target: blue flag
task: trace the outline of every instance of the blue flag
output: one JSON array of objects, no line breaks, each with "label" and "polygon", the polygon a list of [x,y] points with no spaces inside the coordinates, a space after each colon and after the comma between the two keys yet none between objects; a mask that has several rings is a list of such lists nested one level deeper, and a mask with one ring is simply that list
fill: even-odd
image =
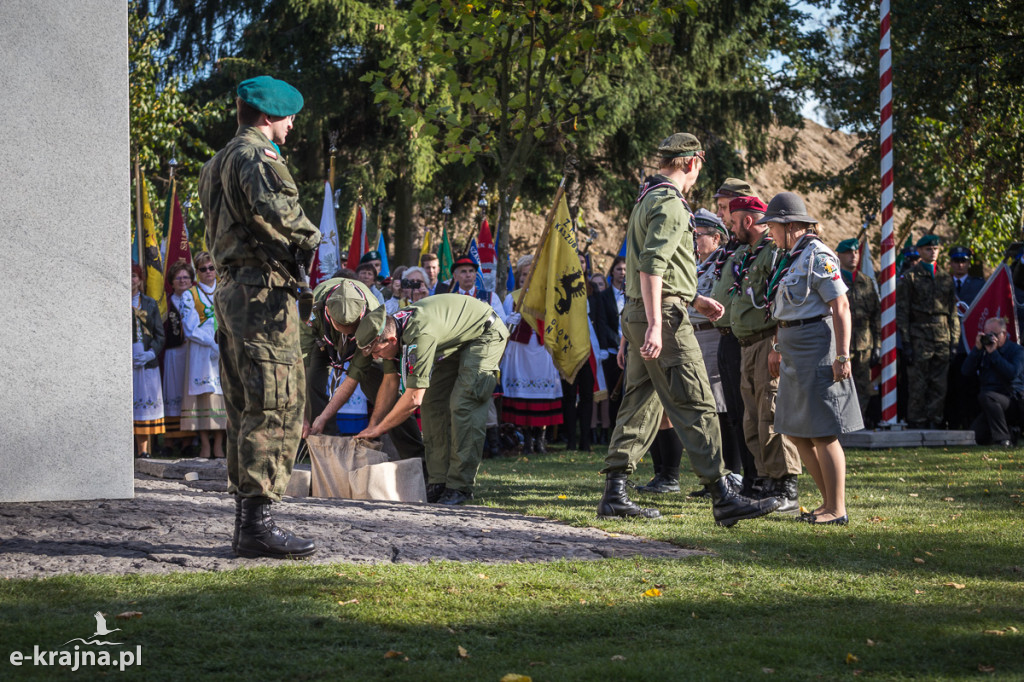
[{"label": "blue flag", "polygon": [[479,250],[476,238],[474,236],[471,240],[468,252],[469,257],[477,266],[477,270],[475,286],[479,290],[486,290],[482,275],[480,268]]},{"label": "blue flag", "polygon": [[507,292],[510,293],[514,291],[516,286],[515,278],[513,270],[511,263],[510,256],[507,255],[508,269],[508,273],[506,289]]},{"label": "blue flag", "polygon": [[377,250],[380,254],[381,260],[381,269],[379,275],[386,278],[390,276],[390,270],[388,260],[386,247],[382,231],[379,236]]}]

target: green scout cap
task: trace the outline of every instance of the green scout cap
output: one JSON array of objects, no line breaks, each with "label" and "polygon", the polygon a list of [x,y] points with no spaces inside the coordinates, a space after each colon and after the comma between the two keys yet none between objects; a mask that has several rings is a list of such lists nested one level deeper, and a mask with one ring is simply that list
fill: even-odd
[{"label": "green scout cap", "polygon": [[387,318],[387,314],[384,306],[380,306],[364,316],[357,329],[355,336],[357,346],[360,350],[364,350],[372,344],[383,332],[385,328]]},{"label": "green scout cap", "polygon": [[351,281],[345,281],[331,293],[326,302],[326,306],[331,319],[341,325],[350,325],[358,323],[368,306],[368,302],[365,296]]},{"label": "green scout cap", "polygon": [[843,253],[855,251],[859,248],[859,241],[855,238],[851,238],[840,241],[836,248],[836,253]]},{"label": "green scout cap", "polygon": [[713,198],[731,198],[747,196],[754,196],[754,193],[750,185],[747,181],[736,178],[727,178],[716,192]]},{"label": "green scout cap", "polygon": [[709,228],[713,228],[722,235],[727,237],[728,233],[723,221],[715,214],[701,207],[694,215],[694,219],[697,226]]},{"label": "green scout cap", "polygon": [[304,102],[302,95],[297,89],[284,81],[265,75],[243,80],[238,86],[237,93],[242,100],[254,108],[270,116],[282,117],[294,115],[302,109]]},{"label": "green scout cap", "polygon": [[929,234],[921,237],[916,243],[916,247],[931,246],[935,246],[940,245],[941,241],[940,236],[933,234]]},{"label": "green scout cap", "polygon": [[661,142],[657,149],[659,156],[665,159],[693,156],[703,151],[702,145],[694,135],[687,133],[675,133]]}]

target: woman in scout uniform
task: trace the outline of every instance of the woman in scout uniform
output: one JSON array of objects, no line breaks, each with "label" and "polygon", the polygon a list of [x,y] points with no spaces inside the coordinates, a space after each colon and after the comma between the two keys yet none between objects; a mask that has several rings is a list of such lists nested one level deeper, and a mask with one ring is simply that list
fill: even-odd
[{"label": "woman in scout uniform", "polygon": [[133,415],[137,457],[148,457],[150,453],[150,436],[165,433],[164,408],[158,356],[164,346],[165,338],[159,307],[156,301],[142,293],[144,280],[142,268],[133,262],[131,267],[133,366]]},{"label": "woman in scout uniform", "polygon": [[[185,388],[182,409],[182,429],[199,432],[200,458],[224,458],[223,440],[226,423],[226,414],[221,383],[219,361],[220,354],[215,338],[217,324],[213,306],[213,299],[217,284],[213,260],[208,252],[200,252],[194,259],[198,276],[195,285],[181,296],[180,310],[185,337],[188,341],[188,359]],[[213,433],[213,449],[211,454],[210,437]]]},{"label": "woman in scout uniform", "polygon": [[768,224],[781,253],[768,283],[768,296],[772,314],[778,322],[777,337],[773,341],[773,355],[769,357],[771,374],[779,378],[775,416],[775,431],[791,438],[823,497],[823,504],[802,519],[815,524],[846,525],[848,520],[845,504],[845,455],[837,435],[864,428],[852,379],[849,352],[851,325],[847,288],[841,277],[838,257],[819,239],[816,219],[808,215],[803,201],[794,193],[784,192],[773,197],[760,224]]}]

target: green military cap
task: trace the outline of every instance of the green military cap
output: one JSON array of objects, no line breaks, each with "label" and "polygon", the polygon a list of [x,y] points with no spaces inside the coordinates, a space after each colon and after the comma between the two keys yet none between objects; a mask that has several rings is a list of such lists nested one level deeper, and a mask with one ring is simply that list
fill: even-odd
[{"label": "green military cap", "polygon": [[916,243],[916,247],[931,246],[936,246],[940,245],[941,241],[940,236],[933,234],[929,234],[921,237]]},{"label": "green military cap", "polygon": [[747,181],[736,178],[727,178],[714,195],[714,198],[731,198],[749,196],[754,196],[755,194],[750,185]]},{"label": "green military cap", "polygon": [[368,348],[384,331],[387,318],[387,314],[384,306],[380,306],[364,316],[357,329],[355,336],[357,347],[361,350]]},{"label": "green military cap", "polygon": [[859,241],[855,238],[851,238],[840,241],[836,248],[836,253],[843,253],[855,251],[859,248]]},{"label": "green military cap", "polygon": [[282,117],[294,115],[302,109],[304,102],[302,95],[297,89],[284,81],[276,79],[267,75],[263,75],[245,80],[240,83],[237,90],[238,96],[249,105],[269,116]]},{"label": "green military cap", "polygon": [[369,305],[367,298],[351,280],[347,280],[333,290],[327,299],[326,304],[327,310],[331,320],[341,325],[350,325],[358,323]]},{"label": "green military cap", "polygon": [[661,142],[657,149],[659,156],[665,159],[698,155],[703,151],[702,145],[694,135],[687,133],[675,133]]},{"label": "green military cap", "polygon": [[712,213],[706,209],[700,208],[694,215],[694,220],[697,226],[712,228],[722,235],[728,237],[728,232],[722,220],[716,214]]}]

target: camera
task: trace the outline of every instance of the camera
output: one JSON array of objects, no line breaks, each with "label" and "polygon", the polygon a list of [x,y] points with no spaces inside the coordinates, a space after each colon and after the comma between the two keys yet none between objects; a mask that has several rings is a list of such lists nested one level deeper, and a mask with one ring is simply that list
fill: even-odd
[{"label": "camera", "polygon": [[401,287],[406,289],[415,290],[419,289],[423,284],[420,280],[410,279],[401,279]]},{"label": "camera", "polygon": [[987,347],[993,346],[997,344],[997,335],[991,332],[983,334],[982,340],[982,344]]}]

